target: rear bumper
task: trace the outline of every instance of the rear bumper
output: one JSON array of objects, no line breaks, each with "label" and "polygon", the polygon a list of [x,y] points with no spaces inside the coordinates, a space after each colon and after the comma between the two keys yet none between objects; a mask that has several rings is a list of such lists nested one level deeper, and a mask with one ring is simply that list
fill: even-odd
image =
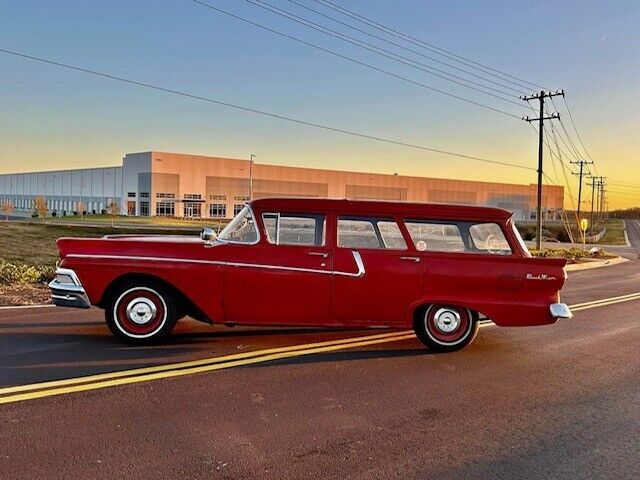
[{"label": "rear bumper", "polygon": [[550,304],[549,308],[551,315],[554,319],[569,319],[573,317],[573,315],[570,309],[565,303],[561,303]]},{"label": "rear bumper", "polygon": [[48,284],[51,294],[52,302],[57,306],[80,308],[90,308],[91,305],[86,293],[78,277],[72,269],[58,268],[56,271],[56,277]]}]

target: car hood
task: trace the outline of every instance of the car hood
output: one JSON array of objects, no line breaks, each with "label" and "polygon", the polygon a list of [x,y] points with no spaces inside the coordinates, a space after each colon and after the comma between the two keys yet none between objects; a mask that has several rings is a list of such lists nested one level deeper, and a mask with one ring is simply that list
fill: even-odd
[{"label": "car hood", "polygon": [[171,258],[200,258],[204,256],[211,257],[212,250],[208,247],[205,254],[205,242],[196,235],[110,235],[100,238],[59,238],[56,243],[62,260],[69,255],[78,255],[95,257],[104,256],[137,256]]}]

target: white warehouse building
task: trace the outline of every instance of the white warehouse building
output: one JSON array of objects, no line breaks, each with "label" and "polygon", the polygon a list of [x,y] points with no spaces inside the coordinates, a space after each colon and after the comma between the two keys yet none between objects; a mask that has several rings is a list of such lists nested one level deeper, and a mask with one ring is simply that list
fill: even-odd
[{"label": "white warehouse building", "polygon": [[0,174],[0,200],[10,200],[18,211],[32,210],[35,197],[42,197],[46,200],[49,211],[55,211],[61,213],[65,211],[69,214],[83,206],[87,212],[99,212],[106,209],[108,204],[113,201],[120,203],[122,194],[122,167],[104,167],[96,168],[19,173],[11,174]]}]

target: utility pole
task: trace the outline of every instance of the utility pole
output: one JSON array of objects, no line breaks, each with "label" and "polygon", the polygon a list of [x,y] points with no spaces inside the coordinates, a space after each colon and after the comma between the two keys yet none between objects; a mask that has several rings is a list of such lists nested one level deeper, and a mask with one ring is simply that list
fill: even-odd
[{"label": "utility pole", "polygon": [[536,247],[539,251],[541,247],[542,227],[542,189],[543,167],[543,144],[544,120],[560,119],[560,114],[556,112],[548,116],[544,117],[544,102],[545,98],[550,98],[556,96],[564,96],[564,90],[559,90],[553,92],[541,90],[541,91],[529,96],[522,95],[520,98],[525,101],[529,101],[535,99],[539,100],[539,118],[522,117],[524,120],[530,123],[535,121],[539,122],[539,132],[538,167],[537,171],[538,175],[537,192],[537,226]]},{"label": "utility pole", "polygon": [[597,177],[591,176],[590,177],[591,181],[592,182],[587,185],[591,186],[592,190],[591,202],[590,223],[590,234],[593,235],[593,225],[594,205],[595,193],[596,181]]},{"label": "utility pole", "polygon": [[253,199],[253,168],[255,155],[250,153],[249,177],[249,200],[252,201]]},{"label": "utility pole", "polygon": [[600,189],[599,208],[600,220],[604,222],[604,216],[605,206],[604,208],[606,189],[606,184],[605,186],[606,178],[604,177],[600,177]]},{"label": "utility pole", "polygon": [[[591,226],[590,232],[593,236],[594,210],[600,215],[601,213],[601,207],[603,196],[603,192],[604,184],[606,177],[600,176],[598,177],[590,176],[591,180],[590,186],[592,187],[591,210],[590,220]],[[598,191],[597,196],[596,195],[596,190]]]},{"label": "utility pole", "polygon": [[571,164],[579,165],[579,173],[572,172],[573,175],[579,175],[579,190],[578,195],[577,216],[577,222],[580,223],[581,203],[582,183],[583,175],[590,175],[590,172],[584,172],[584,166],[586,165],[593,164],[593,161],[578,160],[580,161],[570,161]]}]

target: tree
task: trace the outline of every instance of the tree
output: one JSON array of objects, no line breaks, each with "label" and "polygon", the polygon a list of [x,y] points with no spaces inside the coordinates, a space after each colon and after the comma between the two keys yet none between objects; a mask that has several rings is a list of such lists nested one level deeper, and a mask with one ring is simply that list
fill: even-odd
[{"label": "tree", "polygon": [[34,199],[34,208],[39,218],[45,218],[48,212],[48,208],[46,199],[41,196],[39,196]]},{"label": "tree", "polygon": [[112,200],[108,202],[106,208],[107,212],[111,217],[111,226],[114,227],[115,218],[120,212],[120,206],[118,202]]},{"label": "tree", "polygon": [[15,208],[14,204],[11,200],[5,199],[7,200],[3,200],[0,204],[0,209],[1,209],[5,216],[5,221],[8,221],[8,217],[12,214]]}]

